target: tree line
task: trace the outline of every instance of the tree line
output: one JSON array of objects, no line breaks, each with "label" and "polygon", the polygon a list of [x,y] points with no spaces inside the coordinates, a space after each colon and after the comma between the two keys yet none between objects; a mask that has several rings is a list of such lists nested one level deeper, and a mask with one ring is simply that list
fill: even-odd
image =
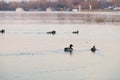
[{"label": "tree line", "polygon": [[74,8],[78,8],[79,4],[81,7],[81,9],[89,9],[90,5],[92,6],[92,9],[102,9],[107,7],[110,6],[120,7],[120,0],[114,0],[110,1],[102,0],[57,0],[53,1],[49,0],[36,0],[34,1],[30,0],[29,2],[25,1],[17,2],[13,1],[15,2],[10,2],[0,1],[0,11],[5,11],[10,10],[8,11],[13,11],[17,8],[20,8],[18,7],[25,9],[23,10],[29,11],[31,9],[37,9],[41,11],[45,11],[46,9],[46,8],[50,7],[55,10],[57,11],[61,11],[64,10],[69,9],[69,10]]}]

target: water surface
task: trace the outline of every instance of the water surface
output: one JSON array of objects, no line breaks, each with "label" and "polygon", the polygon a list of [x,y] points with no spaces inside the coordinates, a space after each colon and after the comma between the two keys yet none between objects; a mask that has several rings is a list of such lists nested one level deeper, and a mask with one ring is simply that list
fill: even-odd
[{"label": "water surface", "polygon": [[[22,14],[12,13],[2,13],[3,16],[0,17],[0,29],[3,29],[2,28],[6,30],[6,34],[0,34],[0,80],[119,80],[120,78],[119,73],[120,75],[120,45],[119,47],[120,41],[120,29],[119,24],[105,23],[94,24],[86,23],[77,23],[82,21],[78,20],[80,19],[76,20],[76,17],[70,17],[74,19],[73,20],[68,22],[60,17],[57,16],[53,14],[50,15],[52,16],[47,16],[47,19],[44,19],[45,14],[26,13]],[[70,43],[74,45],[74,50],[71,56],[69,53],[64,53],[64,47],[68,47]],[[55,30],[58,32],[54,35],[49,35],[45,33],[48,31],[52,31],[50,30]],[[91,53],[90,48],[94,45],[95,45],[97,49],[96,53]],[[75,30],[79,30],[79,34],[72,34],[72,31],[77,31]],[[44,17],[39,17],[36,15],[41,15]],[[51,20],[55,18],[55,22]]]}]

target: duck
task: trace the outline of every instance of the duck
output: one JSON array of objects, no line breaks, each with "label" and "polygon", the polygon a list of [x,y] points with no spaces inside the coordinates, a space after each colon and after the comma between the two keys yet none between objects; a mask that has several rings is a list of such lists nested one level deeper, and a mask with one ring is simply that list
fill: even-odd
[{"label": "duck", "polygon": [[73,49],[72,47],[74,46],[71,44],[70,43],[69,47],[64,48],[65,53],[66,52],[68,52],[72,53]]},{"label": "duck", "polygon": [[47,32],[47,34],[56,34],[56,31],[54,29],[53,31]]},{"label": "duck", "polygon": [[78,30],[76,31],[71,32],[74,34],[78,34],[80,32]]},{"label": "duck", "polygon": [[0,33],[3,33],[1,34],[5,33],[5,31],[3,28],[1,31],[0,29]]},{"label": "duck", "polygon": [[91,48],[91,52],[95,52],[96,50],[95,45]]}]

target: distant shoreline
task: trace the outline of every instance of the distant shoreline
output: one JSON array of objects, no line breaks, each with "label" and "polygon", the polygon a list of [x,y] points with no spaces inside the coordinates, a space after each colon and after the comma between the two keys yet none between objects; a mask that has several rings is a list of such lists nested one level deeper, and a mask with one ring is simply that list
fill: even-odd
[{"label": "distant shoreline", "polygon": [[0,13],[5,13],[3,12],[7,13],[5,12],[12,13],[68,13],[81,14],[106,14],[104,13],[108,14],[109,13],[113,15],[120,15],[120,11],[79,11],[75,12],[71,11],[17,11],[19,12],[15,11],[0,11]]},{"label": "distant shoreline", "polygon": [[[61,20],[62,21],[66,20],[71,21],[74,19],[75,20],[80,21],[84,23],[85,22],[92,23],[97,22],[97,23],[112,22],[120,22],[120,12],[71,12],[67,11],[69,12],[65,11],[48,11],[50,12],[44,11],[23,11],[19,12],[13,11],[0,11],[0,16],[2,17],[3,14],[5,18],[6,14],[8,16],[12,16],[10,15],[14,16],[15,13],[17,16],[22,17],[22,16],[23,14],[24,17],[24,13],[26,15],[33,16],[33,17],[36,15],[40,18],[44,16],[45,19],[48,20],[56,20],[57,18]],[[16,14],[22,14],[22,15],[18,15]],[[34,16],[33,15],[31,14],[34,14]]]},{"label": "distant shoreline", "polygon": [[[72,12],[76,13],[83,12],[120,12],[120,11],[112,11],[100,10],[83,10],[79,11],[17,11],[20,12],[71,12],[72,14]],[[1,11],[0,9],[0,12],[18,12],[16,11]]]}]

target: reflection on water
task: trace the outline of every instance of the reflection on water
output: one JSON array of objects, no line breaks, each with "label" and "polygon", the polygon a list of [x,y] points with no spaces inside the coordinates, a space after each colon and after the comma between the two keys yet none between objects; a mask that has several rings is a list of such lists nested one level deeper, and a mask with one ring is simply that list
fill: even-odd
[{"label": "reflection on water", "polygon": [[[75,14],[71,14],[68,16],[69,13],[62,15],[64,14],[40,13],[42,14],[36,13],[16,13],[10,12],[12,13],[0,13],[0,28],[6,30],[5,34],[0,34],[0,80],[119,80],[120,78],[119,76],[120,72],[120,53],[119,55],[120,49],[120,38],[119,33],[120,35],[120,29],[119,25],[115,24],[90,24],[86,23],[86,24],[81,23],[81,18],[79,18]],[[70,53],[66,53],[64,52],[64,48],[70,44],[74,45],[72,54],[70,57]],[[96,45],[97,50],[93,54],[90,50],[92,45]],[[57,31],[55,35],[50,35],[46,33],[53,30]],[[74,34],[71,32],[79,30],[79,34]],[[67,23],[68,24],[63,24],[63,23]]]}]

